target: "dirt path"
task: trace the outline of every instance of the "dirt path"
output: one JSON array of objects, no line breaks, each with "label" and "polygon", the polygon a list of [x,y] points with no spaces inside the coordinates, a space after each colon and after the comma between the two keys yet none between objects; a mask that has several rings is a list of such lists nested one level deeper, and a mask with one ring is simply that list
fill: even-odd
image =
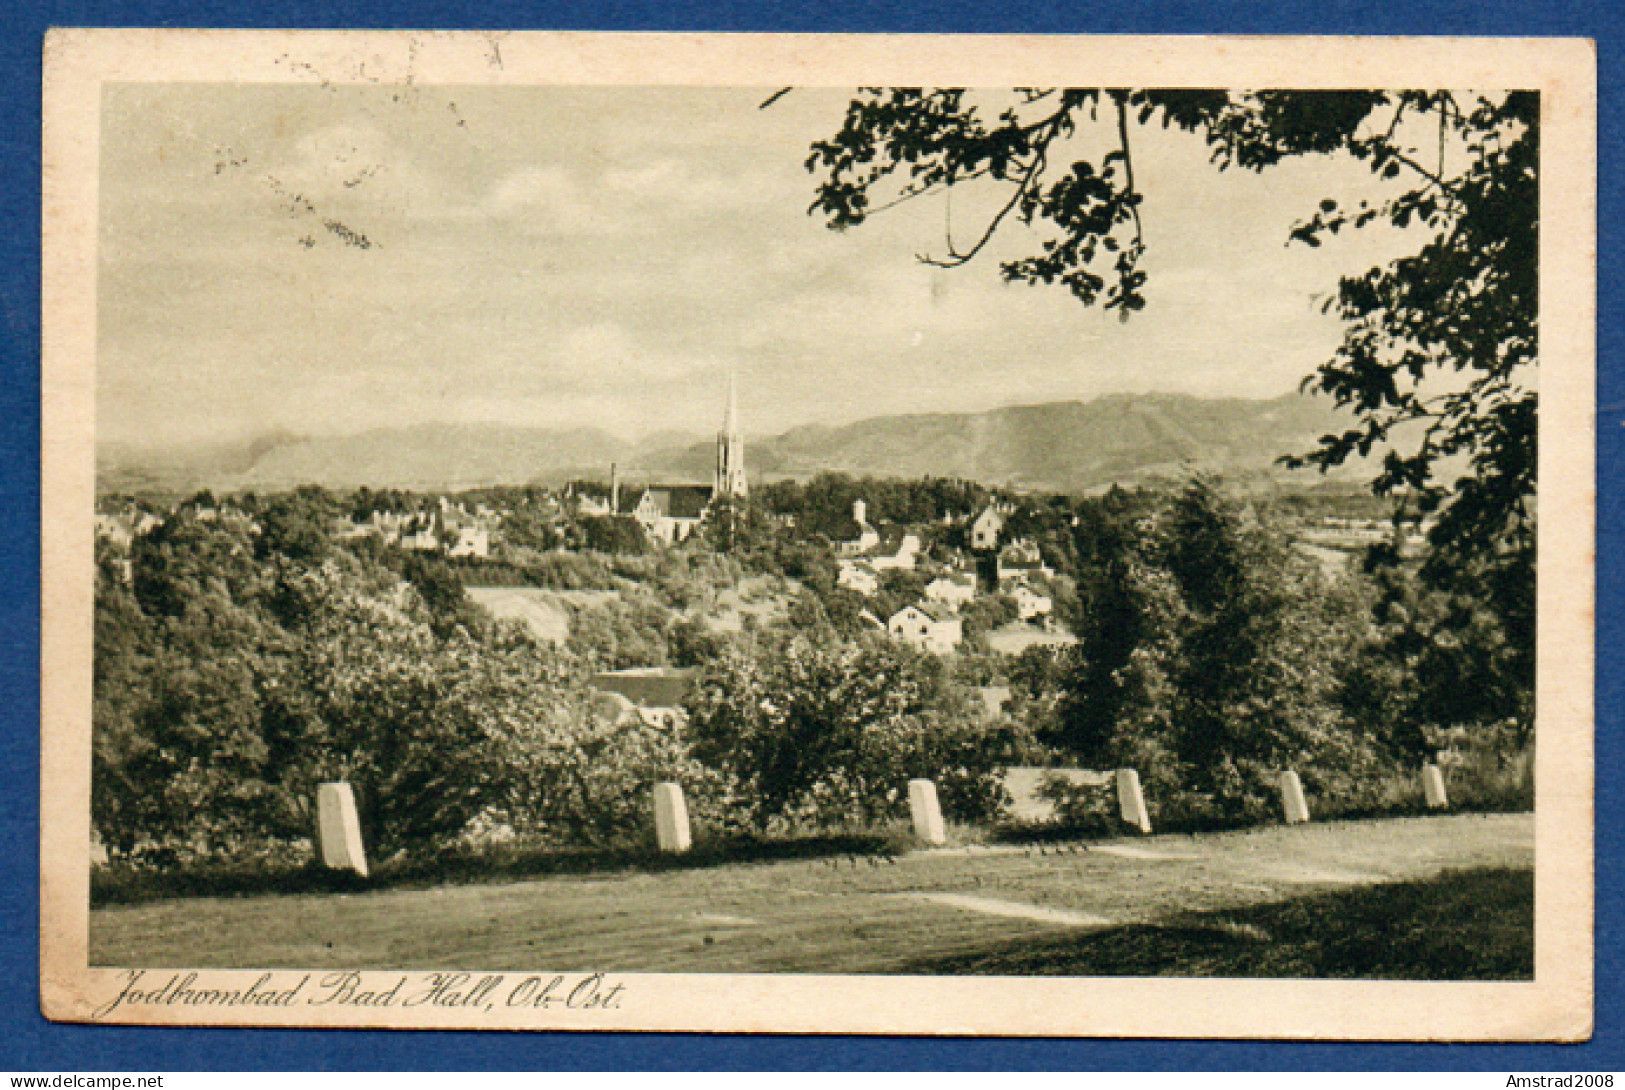
[{"label": "dirt path", "polygon": [[1052,941],[1067,933],[1150,924],[1198,913],[1243,911],[1299,898],[1477,868],[1523,871],[1533,867],[1533,818],[1525,815],[1474,815],[1337,823],[1039,849],[916,852],[898,859],[845,858],[364,893],[198,899],[96,909],[90,918],[92,964],[158,967],[450,968],[724,972],[897,972],[928,959],[949,964],[997,944]]}]

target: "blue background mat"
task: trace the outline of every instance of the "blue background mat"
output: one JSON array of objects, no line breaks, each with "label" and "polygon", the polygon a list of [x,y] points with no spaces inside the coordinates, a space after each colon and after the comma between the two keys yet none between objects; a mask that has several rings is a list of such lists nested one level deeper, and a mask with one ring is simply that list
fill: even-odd
[{"label": "blue background mat", "polygon": [[1625,1010],[1620,991],[1621,681],[1612,667],[1622,646],[1619,607],[1625,569],[1621,548],[1603,547],[1598,558],[1597,829],[1597,1034],[1580,1046],[1437,1045],[893,1039],[641,1035],[141,1029],[52,1025],[38,1010],[39,155],[40,49],[50,25],[129,26],[579,29],[795,32],[927,32],[1545,35],[1595,37],[1599,56],[1599,541],[1624,542],[1625,512],[1617,486],[1625,467],[1625,367],[1620,366],[1621,323],[1621,53],[1625,11],[1602,3],[1541,5],[1505,0],[1462,0],[1121,2],[1010,4],[961,0],[769,3],[732,0],[546,0],[509,11],[488,2],[409,0],[388,4],[298,0],[133,0],[21,2],[0,6],[0,417],[0,764],[9,774],[0,796],[0,859],[8,880],[0,887],[0,1070],[52,1072],[267,1069],[719,1069],[1034,1068],[1057,1069],[1395,1069],[1592,1071],[1625,1068]]}]

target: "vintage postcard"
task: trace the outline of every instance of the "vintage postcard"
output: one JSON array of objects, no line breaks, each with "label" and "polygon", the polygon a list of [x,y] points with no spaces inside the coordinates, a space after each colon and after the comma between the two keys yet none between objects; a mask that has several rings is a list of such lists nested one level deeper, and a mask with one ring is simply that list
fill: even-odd
[{"label": "vintage postcard", "polygon": [[45,42],[41,1003],[51,1019],[120,1024],[1455,1040],[1584,1040],[1592,1030],[1595,53],[1584,41],[127,31],[61,29]]}]

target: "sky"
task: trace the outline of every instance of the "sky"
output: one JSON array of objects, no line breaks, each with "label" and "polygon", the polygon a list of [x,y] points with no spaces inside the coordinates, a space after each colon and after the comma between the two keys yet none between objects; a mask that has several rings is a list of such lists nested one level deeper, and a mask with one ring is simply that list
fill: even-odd
[{"label": "sky", "polygon": [[[272,431],[327,435],[439,422],[600,428],[629,439],[717,429],[731,367],[747,433],[901,413],[960,411],[1149,391],[1260,398],[1285,394],[1335,350],[1341,327],[1320,306],[1341,276],[1415,249],[1419,240],[1376,226],[1317,249],[1286,244],[1288,230],[1322,199],[1375,193],[1364,168],[1338,156],[1290,162],[1261,174],[1213,170],[1198,139],[1150,125],[1134,132],[1135,176],[1144,197],[1148,308],[1125,323],[1054,288],[1003,284],[996,262],[1035,248],[1033,232],[1013,224],[973,263],[950,271],[925,266],[916,255],[943,252],[945,225],[970,238],[999,195],[989,189],[909,202],[842,233],[808,212],[816,181],[803,167],[810,143],[837,131],[849,92],[801,88],[760,109],[775,89],[113,84],[103,92],[98,289],[98,438],[147,445],[248,438]],[[1110,134],[1105,120],[1077,138],[1086,151]]]}]

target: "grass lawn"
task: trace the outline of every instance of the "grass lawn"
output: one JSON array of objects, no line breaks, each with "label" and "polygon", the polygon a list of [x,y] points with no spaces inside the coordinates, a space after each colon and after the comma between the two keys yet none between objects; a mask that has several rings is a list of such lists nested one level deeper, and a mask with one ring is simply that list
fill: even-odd
[{"label": "grass lawn", "polygon": [[970,953],[920,958],[907,971],[923,974],[1269,977],[1457,980],[1533,979],[1533,872],[1528,870],[1482,868],[1421,879],[1307,895],[1247,909],[1181,914],[1162,922],[1064,934],[1037,941],[1004,941]]},{"label": "grass lawn", "polygon": [[748,972],[1299,976],[1488,979],[1528,978],[1533,964],[1533,818],[1527,813],[1359,821],[1034,848],[985,848],[913,853],[902,857],[846,856],[402,889],[182,899],[93,908],[90,927],[91,963],[116,966]]}]

